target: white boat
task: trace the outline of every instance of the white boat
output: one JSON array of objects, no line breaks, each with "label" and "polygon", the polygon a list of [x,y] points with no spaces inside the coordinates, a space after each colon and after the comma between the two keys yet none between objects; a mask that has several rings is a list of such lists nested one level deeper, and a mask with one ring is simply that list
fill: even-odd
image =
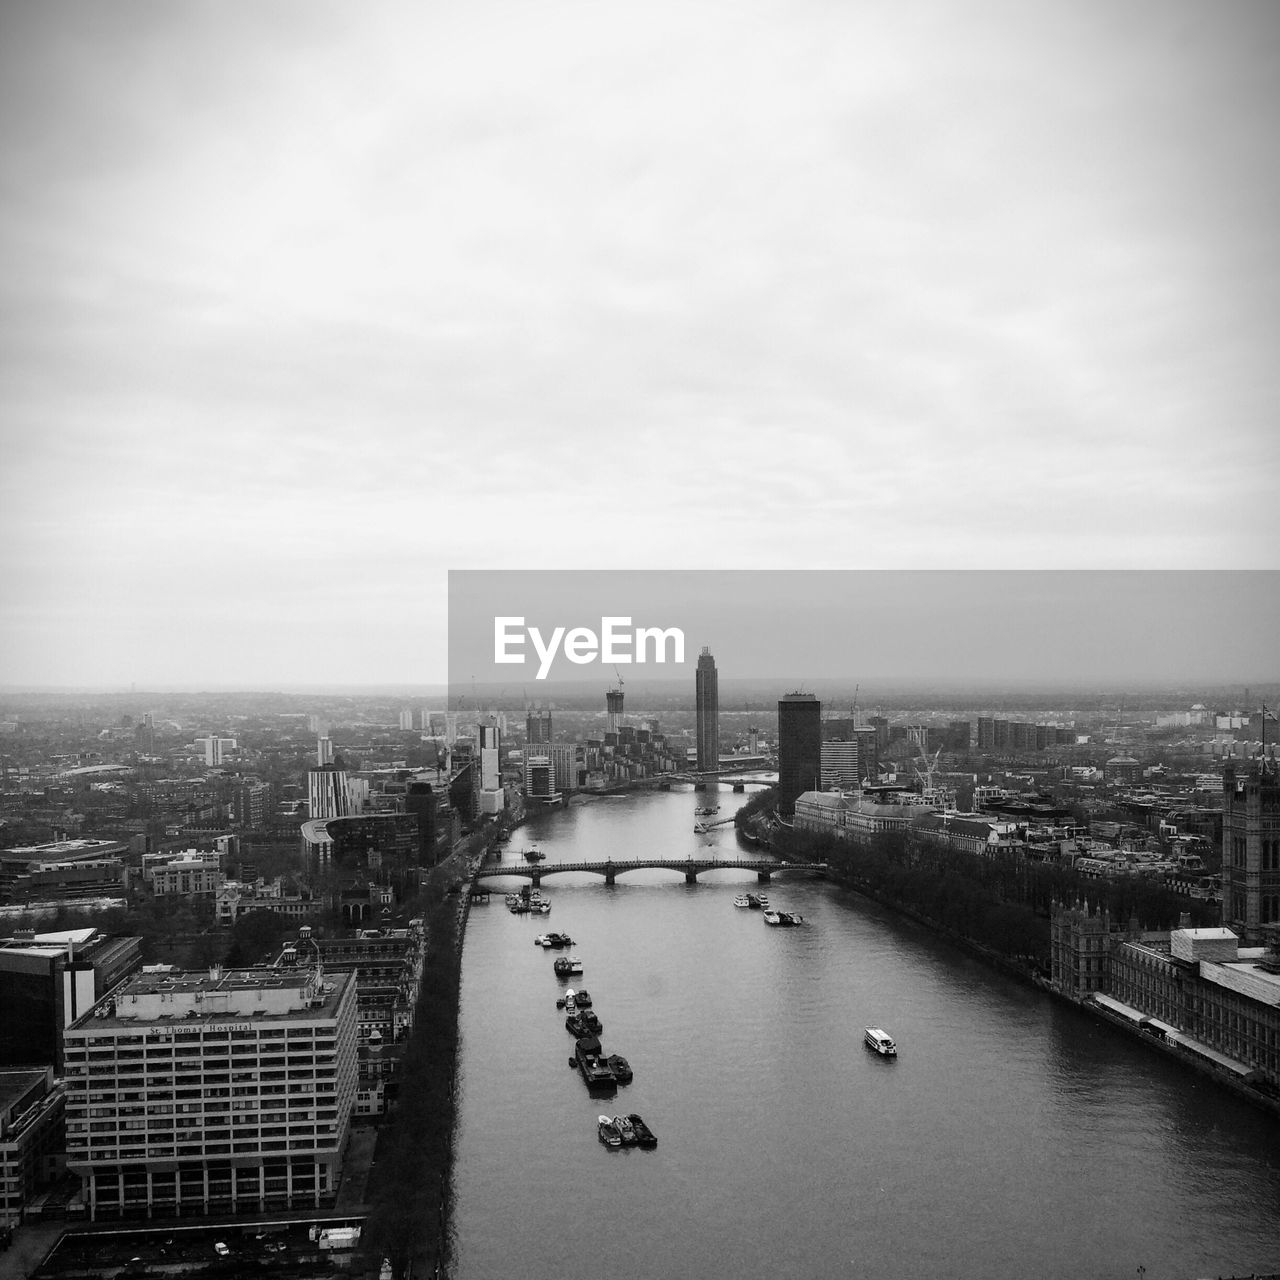
[{"label": "white boat", "polygon": [[733,901],[733,905],[738,908],[749,908],[751,904],[747,895],[742,894],[736,896]]},{"label": "white boat", "polygon": [[866,1028],[864,1038],[866,1045],[882,1056],[891,1057],[897,1057],[897,1052],[895,1042],[886,1032],[879,1028]]}]

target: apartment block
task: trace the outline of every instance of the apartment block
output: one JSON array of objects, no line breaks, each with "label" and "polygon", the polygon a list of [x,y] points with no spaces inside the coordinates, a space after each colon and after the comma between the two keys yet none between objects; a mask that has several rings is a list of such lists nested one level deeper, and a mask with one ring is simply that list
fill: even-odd
[{"label": "apartment block", "polygon": [[66,1029],[67,1164],[81,1179],[88,1212],[94,1218],[249,1212],[322,1207],[333,1205],[356,1091],[358,999],[354,973],[324,975],[318,968],[290,973],[267,969],[141,974]]}]

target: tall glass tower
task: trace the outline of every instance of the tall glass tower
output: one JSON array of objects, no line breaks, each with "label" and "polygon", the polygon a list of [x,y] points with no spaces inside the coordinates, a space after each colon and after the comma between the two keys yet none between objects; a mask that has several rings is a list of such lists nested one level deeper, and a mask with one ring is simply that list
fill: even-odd
[{"label": "tall glass tower", "polygon": [[822,739],[821,704],[813,694],[797,692],[785,695],[778,703],[778,743],[779,767],[778,810],[784,817],[793,814],[797,797],[805,792],[821,789],[821,757]]},{"label": "tall glass tower", "polygon": [[695,677],[697,765],[699,771],[716,770],[719,766],[718,695],[718,679],[716,665],[708,647],[704,646],[697,661]]}]

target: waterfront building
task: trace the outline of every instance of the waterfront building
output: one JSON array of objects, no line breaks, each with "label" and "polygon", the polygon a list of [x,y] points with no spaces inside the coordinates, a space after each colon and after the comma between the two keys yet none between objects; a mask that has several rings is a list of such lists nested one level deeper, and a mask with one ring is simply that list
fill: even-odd
[{"label": "waterfront building", "polygon": [[555,767],[550,755],[543,751],[535,755],[526,751],[524,762],[524,792],[527,800],[549,803],[553,802],[559,798],[555,783]]},{"label": "waterfront building", "polygon": [[719,736],[718,676],[715,662],[708,646],[704,646],[697,660],[695,675],[696,727],[696,768],[701,772],[718,770],[720,757]]},{"label": "waterfront building", "polygon": [[1140,932],[1133,923],[1125,932],[1112,927],[1106,912],[1055,904],[1052,917],[1052,980],[1056,989],[1078,999],[1087,999],[1119,1019],[1240,1080],[1275,1091],[1280,1089],[1280,945],[1244,947],[1234,932],[1224,927],[1191,928],[1186,924],[1168,932]]},{"label": "waterfront building", "polygon": [[501,734],[497,719],[491,715],[482,719],[478,725],[479,741],[479,768],[475,775],[478,791],[476,809],[481,816],[493,816],[505,809],[505,793],[502,786],[500,760]]},{"label": "waterfront building", "polygon": [[805,792],[819,789],[821,782],[821,751],[822,737],[821,704],[813,694],[794,692],[784,696],[778,703],[778,757],[779,761],[778,812],[787,818],[794,813],[796,799]]},{"label": "waterfront building", "polygon": [[65,1144],[65,1087],[55,1078],[52,1066],[16,1070],[0,1070],[0,1230],[11,1230],[22,1224],[28,1206],[38,1192],[53,1182],[60,1171]]},{"label": "waterfront building", "polygon": [[334,1203],[354,1100],[357,1069],[357,983],[353,972],[322,975],[318,970],[216,969],[206,973],[148,974],[135,978],[66,1029],[67,1166],[80,1177],[89,1217],[224,1214],[324,1207]]},{"label": "waterfront building", "polygon": [[535,706],[526,712],[526,746],[549,744],[552,740],[552,713],[550,708],[544,709],[539,706]]},{"label": "waterfront building", "polygon": [[1280,926],[1280,775],[1274,762],[1256,761],[1249,765],[1226,764],[1223,774],[1222,893],[1222,918],[1248,945],[1262,942],[1267,926]]},{"label": "waterfront building", "polygon": [[621,686],[606,691],[606,709],[607,713],[606,732],[616,734],[622,726],[624,718],[624,692]]}]

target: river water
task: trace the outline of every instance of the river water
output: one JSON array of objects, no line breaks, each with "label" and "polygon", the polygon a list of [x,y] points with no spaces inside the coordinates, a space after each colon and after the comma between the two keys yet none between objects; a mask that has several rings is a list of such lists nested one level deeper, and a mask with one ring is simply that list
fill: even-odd
[{"label": "river water", "polygon": [[[691,886],[672,871],[627,872],[608,888],[601,877],[569,872],[543,880],[550,916],[511,915],[500,892],[471,910],[463,956],[459,1121],[454,1179],[455,1280],[697,1277],[701,1280],[861,1276],[1182,1280],[1280,1270],[1280,1123],[1094,1019],[993,971],[862,896],[784,872],[765,887],[773,906],[805,915],[804,928],[767,928],[758,912],[733,907],[734,894],[759,888],[752,873],[713,871]],[[717,803],[724,819],[748,797],[725,788],[590,799],[540,817],[514,834],[509,860],[534,843],[554,862],[712,852],[750,857],[729,826],[696,836],[694,808]],[[592,1097],[568,1061],[574,1045],[555,1002],[566,987],[533,937],[550,929],[570,933],[601,1022],[604,1051],[628,1057],[636,1076],[612,1098]],[[640,1112],[658,1137],[657,1149],[609,1151],[596,1138],[599,1113]],[[867,1025],[883,1026],[899,1043],[897,1061],[878,1058],[861,1043]],[[511,891],[528,882],[513,878],[493,885]]]}]

